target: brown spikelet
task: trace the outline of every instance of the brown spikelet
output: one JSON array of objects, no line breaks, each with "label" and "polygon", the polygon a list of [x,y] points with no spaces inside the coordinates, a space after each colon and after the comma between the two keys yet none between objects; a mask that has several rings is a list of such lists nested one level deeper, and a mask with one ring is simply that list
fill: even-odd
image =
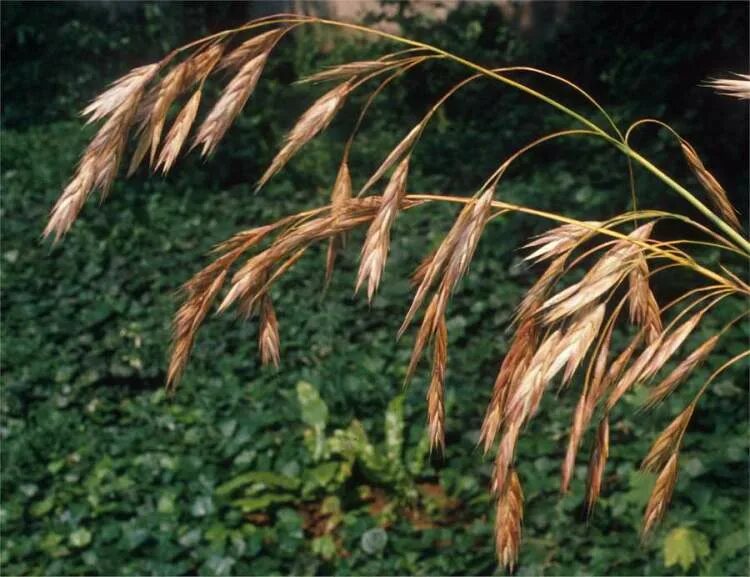
[{"label": "brown spikelet", "polygon": [[585,395],[581,395],[573,415],[573,419],[567,448],[561,471],[561,493],[565,493],[568,491],[570,482],[575,464],[575,460],[580,444],[585,426],[590,419],[590,415],[587,414],[588,408]]},{"label": "brown spikelet", "polygon": [[185,80],[185,89],[197,83],[201,82],[211,73],[223,54],[224,46],[217,42],[202,50],[190,58],[189,65]]},{"label": "brown spikelet", "polygon": [[662,333],[657,340],[644,349],[641,354],[625,372],[610,395],[607,405],[609,411],[619,400],[635,383],[647,380],[662,368],[697,325],[705,311],[699,311],[669,334]]},{"label": "brown spikelet", "polygon": [[139,98],[145,87],[160,68],[160,64],[152,64],[135,68],[119,79],[112,83],[108,89],[100,95],[83,110],[82,114],[88,117],[87,123],[91,123],[111,115],[125,107],[130,107],[135,96]]},{"label": "brown spikelet", "polygon": [[200,104],[201,96],[201,91],[197,90],[177,116],[165,140],[155,168],[156,169],[162,168],[163,173],[167,173],[170,169],[178,156],[187,137],[194,121]]},{"label": "brown spikelet", "polygon": [[437,324],[437,329],[434,341],[433,364],[430,384],[427,395],[428,413],[428,425],[431,451],[437,448],[444,452],[444,426],[445,420],[444,397],[445,373],[447,361],[447,331],[445,319],[441,317]]},{"label": "brown spikelet", "polygon": [[563,377],[563,383],[569,382],[577,368],[583,360],[597,335],[603,321],[606,307],[603,303],[597,306],[582,310],[574,319],[555,353],[558,357],[558,361],[564,358],[566,359],[566,365]]},{"label": "brown spikelet", "polygon": [[361,253],[360,265],[357,277],[355,292],[358,292],[365,280],[368,280],[367,299],[371,302],[379,284],[386,262],[390,246],[390,231],[398,213],[400,204],[405,193],[409,164],[408,155],[396,168],[383,194],[383,202],[368,231]]},{"label": "brown spikelet", "polygon": [[247,40],[235,48],[222,59],[218,65],[218,70],[231,69],[235,69],[240,67],[250,60],[261,54],[265,53],[274,46],[284,31],[283,29],[274,29],[262,33]]},{"label": "brown spikelet", "polygon": [[264,52],[245,63],[225,88],[221,96],[202,123],[199,128],[193,143],[192,148],[202,145],[202,155],[211,154],[245,104],[252,93],[261,75],[267,59],[268,53]]},{"label": "brown spikelet", "polygon": [[652,445],[648,453],[641,464],[642,469],[649,472],[656,472],[662,469],[671,455],[677,451],[682,438],[692,417],[695,407],[694,403],[691,403],[661,432]]},{"label": "brown spikelet", "polygon": [[[332,210],[334,217],[340,216],[343,208],[352,196],[352,187],[350,174],[346,158],[345,157],[340,166],[334,186],[331,195],[331,200]],[[328,286],[332,277],[336,258],[339,249],[344,243],[344,235],[339,235],[329,239],[326,260],[325,285]]]},{"label": "brown spikelet", "polygon": [[168,111],[175,100],[184,89],[188,78],[188,70],[190,66],[190,61],[186,60],[173,68],[164,78],[160,84],[157,96],[150,113],[151,124],[150,129],[150,147],[151,155],[150,162],[152,166],[155,160]]},{"label": "brown spikelet", "polygon": [[494,463],[490,489],[493,494],[500,496],[505,489],[509,473],[512,469],[512,465],[516,446],[520,431],[521,423],[517,421],[509,421],[505,424]]},{"label": "brown spikelet", "polygon": [[642,534],[644,538],[663,517],[671,498],[676,481],[678,472],[678,453],[673,453],[668,460],[658,476],[644,514],[642,529]]},{"label": "brown spikelet", "polygon": [[659,306],[649,284],[649,271],[646,259],[641,254],[636,257],[636,263],[629,275],[629,284],[628,297],[630,320],[635,324],[644,328],[646,340],[649,344],[655,341],[662,330],[662,325]]},{"label": "brown spikelet", "polygon": [[589,464],[587,484],[586,502],[587,506],[587,514],[591,515],[600,494],[604,470],[607,462],[609,451],[609,421],[606,415],[600,422],[597,432],[597,436],[592,451]]},{"label": "brown spikelet", "polygon": [[[106,196],[116,176],[125,147],[128,135],[146,83],[156,70],[156,65],[152,65],[150,72],[140,72],[134,76],[138,81],[127,80],[122,87],[114,86],[92,104],[89,113],[94,118],[108,117],[86,149],[79,163],[75,174],[53,207],[47,224],[43,232],[44,238],[54,234],[55,243],[69,230],[87,199],[94,190],[99,190],[103,199]],[[128,93],[126,99],[121,101],[122,92]],[[119,104],[117,108],[111,109],[115,102]],[[111,91],[115,91],[111,95],[103,97]]]},{"label": "brown spikelet", "polygon": [[424,279],[435,256],[435,251],[432,251],[425,257],[423,259],[411,275],[410,280],[411,285],[416,288],[421,284]]},{"label": "brown spikelet", "polygon": [[508,394],[513,384],[517,382],[528,366],[534,353],[537,335],[537,326],[534,319],[526,319],[519,325],[508,351],[503,360],[494,383],[492,398],[487,408],[481,428],[479,443],[483,444],[485,454],[489,450],[500,427]]},{"label": "brown spikelet", "polygon": [[609,387],[618,380],[643,340],[643,330],[635,335],[631,340],[627,347],[620,353],[610,366],[598,387],[603,395]]},{"label": "brown spikelet", "polygon": [[516,312],[516,320],[521,322],[525,319],[530,318],[543,304],[550,289],[564,271],[568,254],[562,254],[552,261],[544,272],[530,289],[525,294]]},{"label": "brown spikelet", "polygon": [[523,509],[523,494],[521,485],[516,471],[512,470],[509,474],[509,480],[498,500],[495,527],[496,551],[500,565],[511,573],[517,564],[522,533]]},{"label": "brown spikelet", "polygon": [[283,167],[298,150],[328,126],[331,121],[342,105],[345,99],[352,89],[353,85],[348,81],[337,86],[319,98],[299,119],[286,138],[285,143],[259,181],[257,189],[261,188],[267,181]]},{"label": "brown spikelet", "polygon": [[546,312],[545,317],[545,323],[554,323],[572,314],[596,300],[615,285],[630,271],[634,264],[634,259],[643,249],[630,240],[644,242],[649,236],[655,223],[651,222],[643,225],[628,235],[628,240],[623,239],[616,242],[591,268],[581,280],[553,296],[544,303],[543,308]]},{"label": "brown spikelet", "polygon": [[742,228],[737,216],[736,212],[729,199],[726,192],[721,185],[716,179],[705,167],[694,148],[686,141],[681,139],[681,145],[682,151],[691,169],[703,188],[708,194],[712,202],[724,220],[737,230],[741,231]]},{"label": "brown spikelet", "polygon": [[336,80],[338,81],[351,79],[356,76],[374,72],[393,66],[394,62],[386,60],[371,60],[367,61],[358,61],[346,63],[331,67],[306,77],[299,81],[301,83],[313,83]]},{"label": "brown spikelet", "polygon": [[387,156],[376,171],[370,178],[362,188],[359,193],[360,196],[366,192],[408,151],[416,140],[424,126],[424,120],[416,125]]},{"label": "brown spikelet", "polygon": [[225,253],[216,260],[196,274],[181,289],[186,296],[173,322],[172,348],[167,377],[167,385],[171,390],[175,387],[185,368],[199,328],[223,284],[229,269],[241,254],[259,242],[275,228],[271,225],[237,234],[228,241],[217,247],[217,252]]},{"label": "brown spikelet", "polygon": [[273,305],[270,297],[267,293],[262,299],[260,307],[259,348],[260,357],[263,365],[268,365],[272,364],[278,368],[280,361],[280,340],[279,336],[278,323]]},{"label": "brown spikelet", "polygon": [[652,407],[665,399],[699,364],[705,360],[714,348],[720,337],[719,335],[714,335],[704,342],[682,361],[677,366],[668,376],[652,389],[646,402],[647,406]]},{"label": "brown spikelet", "polygon": [[[587,237],[592,235],[593,231],[589,228],[580,224],[565,224],[545,232],[526,244],[523,248],[531,248],[538,247],[535,251],[525,257],[524,260],[541,261],[569,254],[578,244]],[[601,227],[603,223],[596,221],[588,221],[583,224],[593,227]]]},{"label": "brown spikelet", "polygon": [[450,295],[469,266],[482,232],[489,218],[494,188],[489,188],[479,197],[464,206],[450,231],[443,240],[426,268],[411,305],[399,330],[399,337],[403,334],[410,324],[432,285],[440,273],[444,273],[438,292],[436,304],[439,316],[444,312]]}]

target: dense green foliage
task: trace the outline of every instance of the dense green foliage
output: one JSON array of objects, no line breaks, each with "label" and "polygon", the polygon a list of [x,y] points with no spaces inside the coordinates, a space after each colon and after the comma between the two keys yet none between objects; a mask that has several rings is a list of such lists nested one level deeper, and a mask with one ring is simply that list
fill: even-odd
[{"label": "dense green foliage", "polygon": [[[402,390],[411,337],[398,344],[393,338],[409,299],[408,273],[447,229],[455,212],[447,207],[412,211],[397,221],[389,267],[373,307],[351,293],[361,234],[353,235],[326,296],[321,298],[323,248],[305,256],[274,293],[282,335],[282,371],[262,369],[256,358],[256,327],[227,317],[211,318],[203,331],[185,379],[172,399],[162,389],[176,288],[204,264],[206,251],[235,232],[326,201],[342,145],[357,108],[352,107],[257,197],[252,185],[295,116],[315,90],[289,82],[327,63],[380,52],[383,46],[309,31],[282,45],[258,90],[215,157],[205,163],[192,155],[165,178],[142,174],[118,183],[102,208],[91,202],[69,236],[56,248],[38,241],[45,217],[90,134],[73,116],[75,110],[120,73],[204,32],[230,25],[241,15],[230,5],[28,5],[3,5],[2,272],[2,572],[6,574],[484,574],[494,572],[493,509],[487,490],[490,466],[475,443],[496,368],[507,344],[509,318],[535,273],[521,265],[518,246],[548,224],[519,217],[492,222],[450,310],[446,456],[428,455],[425,444],[424,373]],[[637,469],[652,439],[722,360],[743,350],[748,339],[746,326],[733,331],[687,385],[653,413],[638,412],[643,392],[631,394],[615,416],[603,499],[588,524],[581,515],[588,438],[570,496],[558,497],[558,472],[574,401],[567,391],[549,395],[519,448],[519,467],[527,504],[520,574],[745,574],[747,567],[748,391],[743,367],[725,373],[702,402],[688,433],[673,505],[662,529],[642,546],[637,533],[652,478]],[[542,38],[530,39],[514,32],[491,5],[463,6],[438,27],[404,13],[397,16],[404,33],[489,63],[528,63],[567,74],[612,106],[617,119],[662,115],[692,140],[730,191],[746,192],[747,108],[694,86],[708,75],[741,68],[747,58],[747,8],[739,3],[690,4],[675,12],[664,5],[574,5],[564,23]],[[565,120],[523,97],[485,82],[461,93],[437,118],[417,150],[410,189],[470,193],[503,156]],[[515,168],[501,187],[503,198],[594,218],[628,206],[625,162],[596,144],[573,141],[544,148]],[[398,137],[462,71],[434,63],[389,89],[357,142],[351,172],[362,180]],[[649,132],[637,140],[675,175],[687,175],[667,137]],[[637,181],[645,205],[686,208],[645,176]],[[689,342],[698,342],[747,305],[741,302],[721,307]],[[655,290],[664,301],[692,280],[683,273]]]}]

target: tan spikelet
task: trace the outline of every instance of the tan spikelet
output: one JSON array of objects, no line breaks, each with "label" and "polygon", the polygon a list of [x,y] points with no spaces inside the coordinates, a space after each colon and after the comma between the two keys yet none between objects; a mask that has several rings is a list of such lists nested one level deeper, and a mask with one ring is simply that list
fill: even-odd
[{"label": "tan spikelet", "polygon": [[383,60],[371,60],[369,61],[359,61],[346,63],[328,68],[324,70],[306,77],[299,81],[301,83],[315,83],[336,80],[336,81],[347,80],[359,75],[375,72],[394,65],[393,61]]},{"label": "tan spikelet", "polygon": [[552,261],[532,287],[525,294],[516,312],[516,320],[520,322],[530,317],[541,308],[547,296],[548,292],[565,270],[565,265],[568,255],[563,254]]},{"label": "tan spikelet", "polygon": [[153,165],[155,160],[168,111],[175,100],[185,88],[190,62],[186,60],[173,68],[164,78],[160,84],[158,93],[156,100],[150,113],[151,120],[150,133],[150,149],[151,153],[150,164]]},{"label": "tan spikelet", "polygon": [[512,470],[509,475],[509,481],[498,501],[495,526],[496,552],[500,565],[511,573],[517,564],[522,534],[523,508],[523,494],[521,485],[516,471]]},{"label": "tan spikelet", "polygon": [[160,64],[150,64],[132,70],[122,77],[111,84],[109,89],[101,94],[83,110],[82,114],[88,117],[87,123],[91,123],[111,115],[125,106],[129,106],[133,98],[140,95],[148,82],[152,79],[160,67]]},{"label": "tan spikelet", "polygon": [[660,470],[664,467],[671,455],[677,451],[682,438],[692,417],[695,406],[692,402],[658,435],[640,466],[643,470],[651,472],[656,472]]},{"label": "tan spikelet", "polygon": [[445,372],[447,361],[447,331],[445,319],[441,317],[437,324],[437,329],[434,341],[433,364],[430,384],[427,395],[428,415],[428,425],[431,451],[437,448],[443,451],[445,442],[444,435],[445,412],[444,401]]},{"label": "tan spikelet", "polygon": [[259,181],[257,188],[259,189],[290,160],[293,155],[303,146],[327,127],[340,108],[353,87],[348,81],[337,86],[319,98],[299,119],[286,138],[285,143]]},{"label": "tan spikelet", "polygon": [[163,173],[167,173],[170,169],[178,156],[189,133],[196,116],[200,104],[201,96],[201,91],[197,90],[177,116],[165,140],[155,168],[156,169],[162,168]]},{"label": "tan spikelet", "polygon": [[[633,242],[624,239],[618,241],[591,267],[582,280],[558,293],[546,301],[543,306],[543,310],[547,311],[545,317],[545,323],[553,323],[573,314],[596,300],[613,287],[631,270],[635,263],[634,259],[642,249]],[[628,239],[643,242],[649,237],[654,225],[654,222],[643,225],[628,235]]]},{"label": "tan spikelet", "polygon": [[424,121],[416,125],[387,156],[376,171],[370,178],[362,188],[359,193],[360,196],[366,192],[397,162],[402,158],[405,153],[409,150],[416,140],[424,126]]},{"label": "tan spikelet", "polygon": [[566,365],[563,377],[563,383],[569,382],[577,368],[585,357],[591,345],[596,337],[603,321],[606,308],[604,303],[589,309],[584,309],[575,317],[555,353],[559,360],[566,358]]},{"label": "tan spikelet", "polygon": [[204,156],[213,152],[221,139],[244,106],[255,87],[261,75],[267,59],[268,53],[262,53],[243,65],[224,90],[222,94],[199,128],[192,147],[202,146],[201,152]]},{"label": "tan spikelet", "polygon": [[598,428],[596,440],[591,453],[588,472],[586,500],[588,516],[592,513],[597,500],[600,494],[604,471],[608,457],[609,451],[609,421],[606,415],[601,421]]},{"label": "tan spikelet", "polygon": [[508,351],[503,360],[494,383],[492,398],[487,408],[481,428],[479,443],[483,444],[485,454],[489,450],[496,436],[502,421],[506,401],[511,388],[525,372],[533,356],[537,337],[537,326],[534,319],[526,319],[519,325]]},{"label": "tan spikelet", "polygon": [[642,535],[645,537],[658,523],[662,519],[670,501],[676,481],[678,472],[678,453],[673,453],[669,458],[666,464],[659,474],[653,489],[648,503],[645,510],[642,528]]},{"label": "tan spikelet", "polygon": [[742,100],[750,100],[750,75],[746,74],[734,74],[733,77],[714,79],[707,81],[704,85],[714,89],[717,93],[726,96],[730,96]]},{"label": "tan spikelet", "polygon": [[[345,157],[340,166],[331,194],[331,204],[334,217],[340,216],[346,204],[352,196],[352,189],[351,178],[346,157]],[[336,259],[339,248],[344,245],[344,235],[338,235],[329,239],[326,260],[325,285],[327,287],[330,282],[332,277]]]},{"label": "tan spikelet", "polygon": [[273,29],[260,34],[249,39],[236,47],[223,58],[218,65],[219,70],[239,68],[247,62],[261,54],[266,53],[276,42],[284,31],[283,29]]},{"label": "tan spikelet", "polygon": [[280,342],[277,318],[275,312],[270,296],[265,295],[262,300],[260,307],[259,346],[259,350],[261,361],[263,365],[268,365],[272,364],[278,368],[280,361]]},{"label": "tan spikelet", "polygon": [[655,387],[651,391],[646,403],[649,407],[653,406],[662,401],[701,363],[708,357],[721,336],[715,334],[704,342],[682,361],[677,366],[670,374]]},{"label": "tan spikelet", "polygon": [[[525,257],[524,260],[529,260],[538,262],[570,253],[583,240],[587,237],[592,235],[593,231],[589,228],[580,224],[564,224],[540,235],[526,244],[523,248],[531,248],[538,247],[535,251]],[[592,227],[601,227],[603,223],[596,221],[586,221],[583,225],[588,225]]]},{"label": "tan spikelet", "polygon": [[629,285],[628,296],[630,320],[635,324],[644,328],[645,332],[646,342],[650,344],[657,339],[662,330],[662,325],[659,306],[649,284],[649,271],[646,259],[642,253],[636,257],[636,263],[629,275]]},{"label": "tan spikelet", "polygon": [[490,489],[493,494],[501,496],[505,490],[508,479],[508,475],[512,469],[512,465],[516,446],[520,431],[521,423],[516,420],[506,422],[502,434],[494,464]]},{"label": "tan spikelet", "polygon": [[401,202],[406,190],[409,164],[408,155],[396,168],[383,194],[383,200],[380,208],[368,231],[361,253],[360,265],[357,277],[355,292],[359,291],[366,279],[368,286],[367,292],[370,303],[379,285],[390,247],[390,240],[391,228],[397,216]]},{"label": "tan spikelet", "polygon": [[721,215],[723,219],[733,226],[737,230],[741,231],[742,228],[738,218],[736,212],[729,199],[726,192],[721,185],[716,179],[705,167],[694,148],[686,140],[681,140],[681,145],[682,151],[688,163],[694,174],[708,195],[715,207]]}]

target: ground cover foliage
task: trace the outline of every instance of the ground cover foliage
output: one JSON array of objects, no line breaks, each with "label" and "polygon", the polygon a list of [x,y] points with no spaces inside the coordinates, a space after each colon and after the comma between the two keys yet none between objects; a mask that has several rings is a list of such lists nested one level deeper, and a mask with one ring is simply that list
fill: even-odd
[{"label": "ground cover foliage", "polygon": [[[89,136],[73,113],[108,81],[176,44],[245,18],[235,7],[148,5],[103,8],[58,4],[37,8],[8,3],[3,14],[2,263],[2,568],[6,574],[303,574],[486,574],[497,570],[492,544],[492,505],[486,492],[491,468],[475,445],[497,365],[507,346],[506,326],[520,297],[533,278],[514,248],[545,225],[525,217],[491,224],[448,315],[451,361],[447,379],[447,454],[431,457],[425,449],[424,373],[402,390],[410,343],[393,340],[409,296],[407,274],[449,227],[455,211],[439,207],[399,218],[384,283],[372,306],[351,295],[361,235],[354,235],[325,298],[321,299],[323,250],[306,255],[274,294],[282,336],[283,372],[261,368],[255,356],[256,328],[222,317],[206,323],[184,381],[172,399],[162,392],[171,318],[178,304],[173,291],[204,263],[207,250],[239,229],[265,222],[325,200],[352,114],[347,112],[261,195],[252,188],[288,126],[309,101],[310,89],[288,83],[323,64],[376,53],[374,46],[351,38],[304,34],[281,46],[264,82],[214,158],[205,163],[191,157],[162,180],[139,175],[118,184],[102,210],[89,206],[64,243],[52,249],[38,240],[48,210]],[[742,366],[725,373],[702,402],[685,441],[685,461],[663,529],[641,546],[637,531],[653,478],[636,469],[654,437],[710,374],[711,361],[654,413],[638,412],[643,395],[629,396],[618,416],[603,497],[589,523],[582,518],[584,458],[569,495],[559,498],[559,468],[574,400],[547,398],[520,447],[526,500],[525,540],[519,574],[743,574],[747,569],[747,388]],[[709,74],[741,69],[748,36],[746,6],[717,3],[689,5],[679,16],[658,5],[583,5],[549,38],[532,41],[509,28],[492,6],[461,6],[439,27],[403,11],[397,17],[405,33],[489,63],[526,62],[564,73],[596,94],[620,117],[666,117],[702,151],[739,206],[746,206],[747,108],[694,86]],[[415,190],[466,191],[517,143],[562,125],[562,121],[519,95],[485,87],[470,88],[441,114],[415,153],[411,181]],[[596,218],[628,205],[627,180],[622,159],[583,141],[573,150],[553,145],[520,164],[504,186],[505,199],[547,209],[566,203],[575,215]],[[386,105],[370,117],[352,162],[352,174],[365,174],[392,144],[394,128],[411,125],[452,80],[428,67],[389,90]],[[688,173],[665,135],[643,140],[674,174]],[[679,203],[649,178],[638,179],[643,204],[668,208]],[[713,355],[725,359],[744,350],[749,335],[740,325]],[[739,312],[727,306],[693,338],[698,342]],[[692,281],[686,274],[655,290],[665,299]],[[51,59],[53,45],[65,48]]]}]

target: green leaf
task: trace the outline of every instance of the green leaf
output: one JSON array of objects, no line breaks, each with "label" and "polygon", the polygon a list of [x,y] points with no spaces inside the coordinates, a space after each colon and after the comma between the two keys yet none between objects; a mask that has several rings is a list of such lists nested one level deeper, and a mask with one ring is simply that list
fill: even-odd
[{"label": "green leaf", "polygon": [[322,457],[323,453],[325,439],[324,433],[327,422],[328,410],[326,403],[322,400],[316,388],[311,384],[305,381],[299,381],[297,384],[297,395],[301,410],[302,419],[308,425],[312,427],[315,433],[315,442],[314,457],[317,461]]},{"label": "green leaf", "polygon": [[69,542],[71,546],[78,548],[82,548],[87,546],[91,542],[92,536],[88,530],[84,528],[80,528],[70,534],[69,538]]},{"label": "green leaf", "polygon": [[385,430],[386,452],[388,459],[391,463],[396,463],[400,462],[401,454],[403,445],[404,417],[404,395],[398,395],[389,402],[385,415]]},{"label": "green leaf", "polygon": [[271,487],[285,489],[293,491],[299,487],[300,481],[298,480],[278,473],[265,471],[252,471],[240,475],[219,486],[215,491],[217,496],[227,496],[239,488],[250,484],[261,485],[256,489],[261,490],[266,487]]},{"label": "green leaf", "polygon": [[54,504],[54,500],[51,496],[43,500],[35,502],[30,508],[30,512],[32,516],[37,517],[43,517],[53,508]]},{"label": "green leaf", "polygon": [[679,527],[672,530],[666,537],[664,541],[663,550],[666,568],[679,564],[683,571],[687,570],[698,560],[707,557],[710,552],[710,548],[708,539],[704,534],[692,529],[685,527]]},{"label": "green leaf", "polygon": [[274,504],[289,502],[293,501],[297,498],[293,495],[287,494],[266,494],[256,497],[246,498],[233,501],[232,504],[240,508],[245,513],[266,509]]}]

